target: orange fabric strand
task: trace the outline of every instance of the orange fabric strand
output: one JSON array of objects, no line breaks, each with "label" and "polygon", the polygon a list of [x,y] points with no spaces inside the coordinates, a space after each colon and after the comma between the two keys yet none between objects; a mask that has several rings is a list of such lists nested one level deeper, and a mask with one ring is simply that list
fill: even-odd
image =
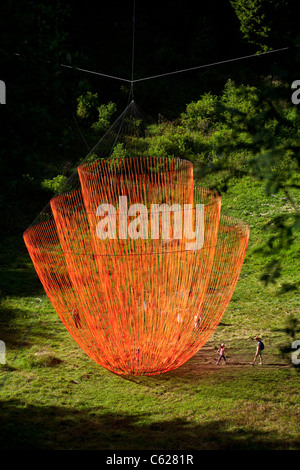
[{"label": "orange fabric strand", "polygon": [[[24,234],[24,240],[37,273],[52,304],[68,331],[84,352],[100,365],[117,374],[150,375],[162,373],[177,368],[193,356],[207,341],[218,325],[230,301],[240,274],[248,242],[250,230],[243,222],[221,215],[221,198],[216,192],[203,188],[193,187],[193,168],[190,162],[178,159],[133,158],[111,159],[84,164],[78,168],[81,189],[54,197],[51,201],[53,219],[30,227]],[[197,241],[197,229],[201,222],[201,248],[189,249],[193,239],[185,231],[187,219]],[[127,209],[134,204],[142,204],[143,208],[133,217]],[[163,204],[174,207],[167,215],[160,210]],[[162,236],[166,227],[170,229],[169,238]],[[120,197],[126,197],[128,207],[124,206]],[[199,206],[202,216],[199,222]]]}]

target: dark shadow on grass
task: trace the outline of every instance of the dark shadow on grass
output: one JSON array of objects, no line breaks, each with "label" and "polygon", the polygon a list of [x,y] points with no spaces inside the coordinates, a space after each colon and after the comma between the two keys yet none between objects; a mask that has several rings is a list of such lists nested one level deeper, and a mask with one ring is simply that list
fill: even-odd
[{"label": "dark shadow on grass", "polygon": [[[12,308],[0,306],[0,323],[1,339],[5,342],[7,350],[18,350],[21,346],[25,348],[30,346],[34,342],[37,337],[42,338],[46,341],[55,337],[55,330],[44,328],[37,323],[36,325],[39,314],[39,306],[32,308],[31,317],[29,311],[14,307]],[[14,322],[15,319],[22,319],[22,321]]]},{"label": "dark shadow on grass", "polygon": [[23,240],[20,236],[17,240],[7,240],[2,244],[2,248],[0,256],[0,297],[13,296],[17,296],[21,297],[28,296],[37,296],[42,295],[44,291],[34,268]]},{"label": "dark shadow on grass", "polygon": [[5,343],[7,351],[8,350],[17,352],[21,347],[28,347],[30,344],[30,333],[32,329],[34,321],[34,317],[32,314],[32,318],[24,320],[22,324],[14,325],[14,319],[18,317],[18,318],[22,318],[24,315],[24,310],[13,307],[15,308],[5,308],[0,304],[0,324],[1,338]]},{"label": "dark shadow on grass", "polygon": [[290,442],[272,437],[266,432],[259,429],[254,429],[241,426],[233,431],[225,420],[216,420],[203,424],[197,424],[182,418],[178,418],[147,424],[142,421],[149,421],[149,416],[142,413],[138,415],[111,413],[107,411],[100,406],[95,409],[88,409],[80,410],[75,408],[32,405],[25,405],[16,399],[0,403],[1,419],[0,450],[31,450],[35,449],[48,450],[203,450],[253,450],[300,448],[299,442]]},{"label": "dark shadow on grass", "polygon": [[15,267],[2,267],[0,272],[1,297],[12,296],[24,297],[31,296],[39,296],[45,294],[41,283],[33,267],[20,264]]}]

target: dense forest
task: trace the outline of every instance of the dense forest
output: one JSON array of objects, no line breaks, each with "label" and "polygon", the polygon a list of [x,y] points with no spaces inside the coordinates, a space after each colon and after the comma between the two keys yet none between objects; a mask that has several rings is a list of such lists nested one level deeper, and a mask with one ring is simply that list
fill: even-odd
[{"label": "dense forest", "polygon": [[[89,2],[83,6],[79,3],[23,0],[17,3],[8,0],[1,2],[0,21],[1,40],[0,61],[1,80],[6,84],[6,104],[1,106],[0,154],[2,177],[0,204],[2,218],[1,229],[6,234],[22,233],[67,177],[86,156],[127,106],[129,98],[133,98],[146,121],[143,136],[142,153],[180,156],[194,160],[200,178],[208,172],[222,175],[216,178],[216,187],[226,191],[226,179],[232,175],[248,173],[266,181],[267,192],[298,185],[296,178],[299,167],[299,151],[297,145],[299,134],[299,110],[291,101],[291,84],[298,78],[300,45],[295,1],[273,0],[186,2]],[[196,69],[146,80],[141,79],[194,67]],[[265,54],[234,61],[230,59],[258,54]],[[197,69],[201,65],[221,62],[225,63]],[[99,72],[104,75],[92,74],[82,70]],[[132,79],[138,80],[131,86]]]}]

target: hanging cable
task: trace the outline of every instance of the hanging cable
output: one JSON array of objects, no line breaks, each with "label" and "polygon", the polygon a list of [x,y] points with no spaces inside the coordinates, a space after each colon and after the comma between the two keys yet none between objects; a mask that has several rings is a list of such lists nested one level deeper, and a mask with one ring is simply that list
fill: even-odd
[{"label": "hanging cable", "polygon": [[[145,77],[138,79],[133,80],[134,56],[134,39],[133,37],[132,58],[132,79],[130,80],[101,73],[66,65],[64,64],[59,64],[63,67],[98,75],[126,82],[131,83],[131,95],[133,98],[133,84],[136,83],[177,74],[211,67],[224,64],[247,59],[260,57],[269,54],[281,52],[291,49],[291,47],[289,46],[268,51],[256,54],[252,54],[229,59],[227,59],[211,63],[174,71],[156,75]],[[292,47],[300,47],[300,44]]]},{"label": "hanging cable", "polygon": [[128,83],[132,83],[132,80],[126,79],[123,78],[110,75],[99,72],[89,70],[81,68],[71,66],[63,64],[58,64],[62,67],[77,70],[75,71],[80,71],[84,72],[101,76],[108,78],[114,79],[116,80],[123,81]]},{"label": "hanging cable", "polygon": [[[142,78],[141,79],[137,79],[133,81],[135,83],[148,80],[159,78],[172,75],[190,71],[197,70],[202,68],[206,68],[214,66],[232,62],[252,58],[259,57],[263,55],[284,51],[285,51],[291,48],[289,47],[285,47],[283,48],[277,49],[256,54],[253,54],[235,58],[229,59],[224,60],[208,64],[193,67],[166,73]],[[293,47],[299,47],[300,45],[297,45]]]},{"label": "hanging cable", "polygon": [[[134,79],[134,61],[135,43],[135,0],[133,2],[133,16],[132,21],[133,25],[132,38],[132,67],[131,80],[132,85],[134,82],[133,77]],[[133,86],[132,88],[132,96],[133,94]]]},{"label": "hanging cable", "polygon": [[[133,84],[143,81],[155,79],[186,72],[202,69],[233,62],[247,59],[260,57],[264,55],[286,51],[293,48],[290,46],[280,48],[256,54],[252,54],[234,58],[228,59],[223,60],[211,63],[174,71],[156,75],[146,77],[134,80],[133,77],[134,57],[132,57],[132,78],[131,80],[94,71],[73,66],[64,64],[58,64],[62,67],[96,75],[129,83],[131,84],[131,96],[133,96]],[[133,56],[134,54],[134,38],[133,40]],[[21,54],[15,53],[16,56],[21,56]],[[292,47],[300,47],[300,44]],[[51,63],[48,60],[47,63]]]},{"label": "hanging cable", "polygon": [[[72,65],[68,65],[60,63],[61,64],[57,64],[61,67],[71,69],[77,71],[83,72],[100,76],[125,82],[130,83],[132,82],[132,80],[126,79],[124,78],[111,75],[102,73],[103,72],[98,72],[90,70],[77,67]],[[18,53],[13,53],[13,55],[24,58],[25,57]],[[50,64],[52,62],[48,61],[42,61],[42,62]]]}]

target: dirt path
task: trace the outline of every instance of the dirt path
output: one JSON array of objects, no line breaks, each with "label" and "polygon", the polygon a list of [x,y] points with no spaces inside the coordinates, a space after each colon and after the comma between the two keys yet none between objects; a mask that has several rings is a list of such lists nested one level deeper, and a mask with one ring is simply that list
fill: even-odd
[{"label": "dirt path", "polygon": [[[223,359],[220,361],[219,365],[216,364],[218,357],[216,350],[212,348],[202,348],[199,352],[186,363],[179,368],[182,371],[190,372],[202,370],[207,370],[211,369],[215,370],[224,367],[229,368],[243,368],[247,366],[252,367],[252,362],[254,355],[239,354],[230,354],[226,356],[226,364]],[[259,360],[257,359],[254,367],[259,367],[268,368],[273,367],[278,368],[287,367],[285,368],[291,367],[291,364],[283,362],[276,362],[273,357],[271,358],[265,357],[264,361],[262,366],[259,365]]]}]

